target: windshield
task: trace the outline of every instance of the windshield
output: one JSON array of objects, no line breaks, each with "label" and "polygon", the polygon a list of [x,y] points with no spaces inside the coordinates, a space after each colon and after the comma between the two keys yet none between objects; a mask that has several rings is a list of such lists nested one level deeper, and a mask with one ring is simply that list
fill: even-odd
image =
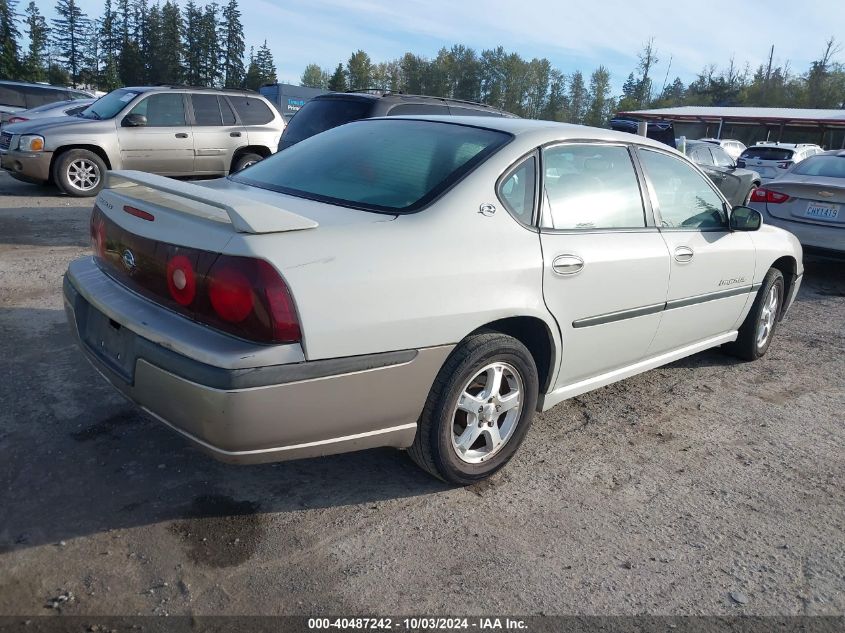
[{"label": "windshield", "polygon": [[351,99],[316,99],[305,104],[290,121],[282,137],[279,148],[283,149],[321,132],[349,122],[368,117],[374,104],[371,100]]},{"label": "windshield", "polygon": [[792,171],[793,174],[824,177],[839,178],[845,178],[845,156],[837,155],[825,155],[823,156],[814,156],[806,159],[798,164]]},{"label": "windshield", "polygon": [[511,139],[510,135],[502,132],[434,121],[369,119],[352,123],[323,132],[274,155],[231,177],[235,181],[292,195],[366,210],[397,213],[414,211],[428,204]]},{"label": "windshield", "polygon": [[80,114],[83,118],[96,119],[108,119],[112,118],[122,111],[127,104],[140,94],[139,92],[126,89],[117,89],[99,99],[85,109]]}]

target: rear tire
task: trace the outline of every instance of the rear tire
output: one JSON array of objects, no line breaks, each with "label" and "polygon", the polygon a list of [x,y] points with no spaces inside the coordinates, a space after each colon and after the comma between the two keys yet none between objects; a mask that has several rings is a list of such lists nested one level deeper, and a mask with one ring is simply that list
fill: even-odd
[{"label": "rear tire", "polygon": [[238,172],[262,160],[263,157],[254,153],[244,153],[236,158],[233,164],[232,173]]},{"label": "rear tire", "polygon": [[784,299],[784,279],[782,273],[774,268],[770,268],[766,275],[749,312],[739,331],[739,335],[736,341],[725,346],[726,351],[744,360],[752,361],[764,356],[771,344],[776,328],[781,316]]},{"label": "rear tire", "polygon": [[97,195],[104,185],[107,166],[101,157],[92,151],[81,149],[72,149],[61,154],[55,161],[53,168],[53,181],[65,194],[76,197],[92,197]]},{"label": "rear tire", "polygon": [[481,332],[468,337],[455,348],[436,377],[418,425],[417,434],[408,454],[421,468],[445,482],[458,485],[470,485],[491,476],[510,460],[522,442],[531,424],[538,397],[539,382],[535,362],[529,350],[517,339],[495,332]]}]

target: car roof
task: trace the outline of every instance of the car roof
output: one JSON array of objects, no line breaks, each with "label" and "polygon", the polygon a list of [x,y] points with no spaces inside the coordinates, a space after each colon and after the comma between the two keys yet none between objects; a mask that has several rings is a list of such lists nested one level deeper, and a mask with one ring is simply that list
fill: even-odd
[{"label": "car roof", "polygon": [[810,143],[790,143],[776,142],[762,141],[757,143],[748,149],[756,147],[773,147],[791,149],[795,149],[809,147],[820,147],[816,144]]},{"label": "car roof", "polygon": [[500,113],[505,115],[516,116],[484,103],[468,100],[428,95],[409,94],[396,92],[376,90],[372,92],[364,91],[332,92],[316,96],[311,100],[353,100],[374,102],[379,101],[384,101],[400,103],[438,102],[446,104],[463,105],[483,110]]},{"label": "car roof", "polygon": [[542,120],[502,117],[474,116],[421,115],[403,115],[368,119],[364,121],[381,120],[420,120],[437,122],[502,131],[532,141],[538,145],[550,142],[572,140],[592,140],[608,142],[635,143],[678,153],[674,148],[655,140],[646,137],[608,129]]},{"label": "car roof", "polygon": [[143,92],[176,90],[190,92],[206,93],[240,95],[244,95],[252,97],[263,97],[258,92],[246,89],[231,89],[171,84],[166,85],[142,86],[126,86],[121,89],[140,93]]}]

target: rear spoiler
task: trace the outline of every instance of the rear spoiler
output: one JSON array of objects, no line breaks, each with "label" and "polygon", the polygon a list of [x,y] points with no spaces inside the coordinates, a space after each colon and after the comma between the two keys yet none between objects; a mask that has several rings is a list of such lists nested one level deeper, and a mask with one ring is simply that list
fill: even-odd
[{"label": "rear spoiler", "polygon": [[[132,188],[140,186],[153,191],[172,195],[224,210],[236,232],[257,234],[301,230],[318,227],[318,223],[310,219],[259,201],[242,198],[225,191],[205,187],[192,183],[134,170],[107,171],[105,187],[132,198]],[[166,205],[166,200],[160,203]]]}]

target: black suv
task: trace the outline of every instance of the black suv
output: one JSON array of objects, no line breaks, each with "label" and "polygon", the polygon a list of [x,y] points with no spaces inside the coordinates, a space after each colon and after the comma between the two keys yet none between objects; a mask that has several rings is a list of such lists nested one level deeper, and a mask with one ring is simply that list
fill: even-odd
[{"label": "black suv", "polygon": [[94,95],[84,91],[42,84],[4,80],[0,80],[0,118],[4,123],[14,113],[54,102],[78,99],[91,99]]},{"label": "black suv", "polygon": [[315,97],[306,103],[289,122],[281,138],[278,149],[281,150],[328,129],[356,120],[381,116],[422,115],[488,116],[517,118],[516,116],[484,104],[468,101],[427,96],[376,91],[371,92],[329,93]]}]

